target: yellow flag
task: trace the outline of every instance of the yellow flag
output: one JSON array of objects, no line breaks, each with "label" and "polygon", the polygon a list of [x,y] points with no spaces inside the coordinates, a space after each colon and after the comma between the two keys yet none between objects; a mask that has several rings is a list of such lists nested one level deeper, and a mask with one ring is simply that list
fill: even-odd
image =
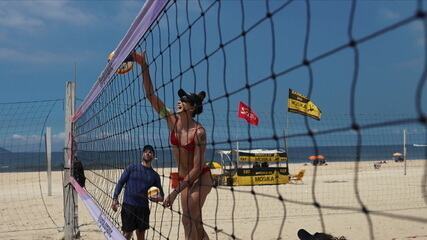
[{"label": "yellow flag", "polygon": [[317,120],[320,120],[321,116],[321,110],[309,99],[305,96],[291,89],[289,89],[288,106],[288,112],[291,112],[300,114],[308,116]]}]

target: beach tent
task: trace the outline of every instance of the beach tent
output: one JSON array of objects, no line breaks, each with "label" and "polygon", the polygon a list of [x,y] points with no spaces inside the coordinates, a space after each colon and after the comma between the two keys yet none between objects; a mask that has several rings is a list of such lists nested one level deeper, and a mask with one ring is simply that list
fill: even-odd
[{"label": "beach tent", "polygon": [[220,185],[236,186],[249,185],[260,185],[281,184],[285,184],[289,182],[288,160],[286,151],[279,149],[242,149],[236,150],[222,150],[216,151],[220,156],[221,160],[219,161],[222,166],[222,173],[216,177],[216,182]]}]

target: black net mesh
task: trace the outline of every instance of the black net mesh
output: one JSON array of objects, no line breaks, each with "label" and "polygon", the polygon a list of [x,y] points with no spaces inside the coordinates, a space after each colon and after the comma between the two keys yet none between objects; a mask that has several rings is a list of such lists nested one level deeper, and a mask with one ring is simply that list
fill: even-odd
[{"label": "black net mesh", "polygon": [[[207,138],[205,158],[206,163],[217,162],[221,167],[210,169],[218,185],[213,187],[203,205],[201,223],[210,239],[297,239],[297,230],[303,228],[310,232],[321,232],[353,239],[388,239],[396,237],[425,236],[426,208],[426,121],[426,13],[424,1],[393,2],[343,1],[308,1],[170,1],[133,50],[139,53],[144,52],[156,95],[174,112],[179,100],[177,92],[181,87],[190,92],[207,91],[202,113],[194,118],[205,127]],[[120,213],[111,209],[113,190],[126,166],[140,161],[142,146],[152,144],[158,153],[153,167],[160,175],[165,194],[172,192],[170,173],[178,170],[178,159],[174,159],[169,130],[164,116],[157,114],[146,95],[142,82],[146,70],[134,62],[131,71],[113,76],[88,108],[75,122],[76,154],[86,167],[86,189],[117,227],[121,226]],[[150,229],[146,233],[151,238],[183,239],[184,235],[183,218],[186,211],[177,199],[170,209],[151,201]],[[320,122],[305,116],[287,112],[288,92],[290,88],[305,95],[323,110]],[[281,163],[254,159],[239,163],[244,150],[287,151],[288,161]],[[246,103],[259,118],[259,125],[253,125],[238,117],[239,102]],[[290,180],[289,184],[264,184],[271,177],[278,183],[283,176]],[[398,231],[389,231],[397,224],[403,227]],[[249,180],[243,180],[245,173],[249,173]]]},{"label": "black net mesh", "polygon": [[5,239],[19,239],[30,232],[34,238],[46,238],[47,234],[51,236],[60,235],[63,226],[62,201],[62,182],[63,152],[52,152],[52,178],[51,195],[48,196],[47,164],[45,150],[45,130],[52,122],[50,117],[53,112],[61,111],[62,100],[6,103],[0,103],[0,182],[2,186],[0,196],[0,232]]}]

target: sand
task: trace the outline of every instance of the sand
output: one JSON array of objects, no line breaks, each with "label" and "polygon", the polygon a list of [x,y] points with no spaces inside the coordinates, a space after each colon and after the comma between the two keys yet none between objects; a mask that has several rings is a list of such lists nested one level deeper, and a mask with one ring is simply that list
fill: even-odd
[{"label": "sand", "polygon": [[[232,188],[225,186],[214,188],[208,197],[203,212],[205,227],[211,239],[231,239],[233,234],[237,239],[298,239],[296,235],[298,229],[303,228],[310,232],[327,232],[337,236],[343,235],[350,239],[427,239],[427,209],[426,180],[427,169],[425,160],[413,160],[408,162],[405,176],[403,163],[388,162],[381,165],[381,169],[374,169],[373,162],[353,163],[330,163],[326,166],[317,167],[301,164],[289,164],[290,172],[294,173],[301,169],[306,169],[303,181],[293,184],[248,187],[244,186]],[[61,239],[63,235],[63,225],[62,172],[53,172],[52,196],[47,196],[46,173],[29,172],[27,173],[0,173],[0,239]],[[148,239],[163,239],[167,237],[171,239],[183,239],[183,230],[179,215],[179,199],[173,205],[174,213],[158,204],[151,204],[150,225],[157,230],[148,230]],[[79,201],[79,228],[83,239],[105,239],[81,201]],[[102,174],[114,179],[119,175],[99,171],[97,174]],[[169,176],[170,169],[157,169],[161,175]],[[170,191],[168,179],[165,179],[164,188],[166,192]],[[94,173],[87,171],[88,179],[97,177]],[[87,184],[88,191],[94,191],[94,186]],[[363,213],[363,206],[367,207],[367,213]],[[315,199],[320,207],[314,206]]]}]

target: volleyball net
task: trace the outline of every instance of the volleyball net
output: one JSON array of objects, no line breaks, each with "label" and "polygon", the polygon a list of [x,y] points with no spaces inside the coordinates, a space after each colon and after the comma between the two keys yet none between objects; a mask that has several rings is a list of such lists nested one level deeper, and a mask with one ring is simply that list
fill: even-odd
[{"label": "volleyball net", "polygon": [[[325,232],[350,238],[377,239],[421,235],[426,211],[427,148],[420,147],[426,142],[426,49],[427,20],[424,1],[389,3],[348,1],[326,2],[306,1],[148,1],[117,48],[113,57],[74,116],[74,153],[85,166],[86,190],[108,220],[120,230],[121,224],[120,213],[111,209],[113,190],[124,169],[130,164],[141,161],[142,146],[152,144],[157,151],[154,169],[159,173],[166,196],[172,191],[170,173],[178,169],[173,158],[167,125],[164,118],[156,113],[145,95],[142,84],[143,69],[135,61],[129,72],[123,71],[122,64],[132,52],[145,53],[155,93],[170,109],[174,109],[179,99],[177,91],[182,88],[192,92],[206,91],[203,113],[195,118],[206,128],[207,141],[205,157],[208,163],[217,162],[221,168],[211,170],[219,179],[226,172],[231,180],[212,189],[203,208],[203,225],[211,239],[296,239],[297,230],[303,228],[311,232]],[[150,202],[150,229],[146,233],[150,238],[182,239],[184,232],[181,220],[182,210],[178,199],[170,209],[158,203]],[[239,151],[250,151],[255,149],[279,150],[287,154],[285,174],[290,182],[268,185],[256,184],[256,174],[277,178],[279,166],[275,163],[255,169],[255,159],[227,167],[226,161],[239,163]],[[239,169],[246,169],[252,174],[249,186],[239,186]],[[404,222],[409,224],[399,233],[389,231],[390,226]],[[296,177],[302,169],[303,177]]]},{"label": "volleyball net", "polygon": [[[51,156],[51,177],[53,184],[49,187],[48,181],[45,137],[46,127],[52,127],[52,114],[57,112],[62,104],[62,100],[55,100],[24,102],[0,103],[0,182],[1,186],[0,201],[1,208],[0,213],[0,232],[3,238],[10,239],[16,239],[29,234],[35,238],[42,238],[46,235],[39,235],[39,231],[49,232],[51,236],[60,235],[63,226],[62,209],[62,184],[63,153],[57,150]],[[51,138],[56,146],[63,146],[61,134],[55,132]]]}]

